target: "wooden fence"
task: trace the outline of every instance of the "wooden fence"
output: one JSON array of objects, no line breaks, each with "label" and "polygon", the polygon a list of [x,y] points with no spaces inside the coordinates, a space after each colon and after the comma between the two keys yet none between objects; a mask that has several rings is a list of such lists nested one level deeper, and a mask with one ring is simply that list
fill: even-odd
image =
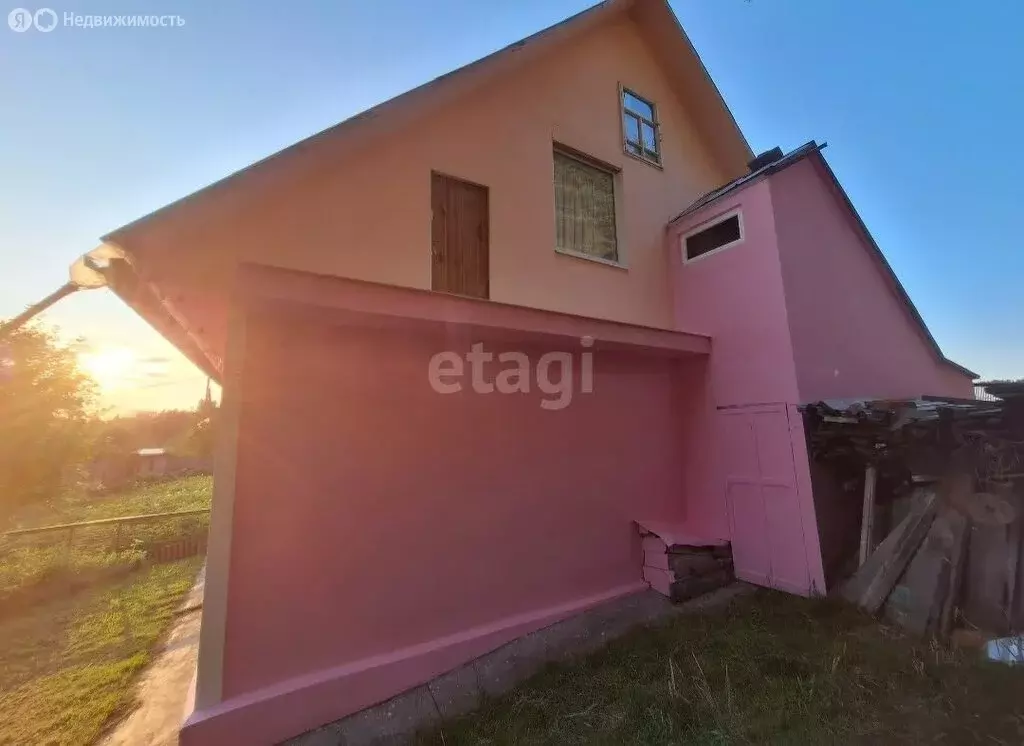
[{"label": "wooden fence", "polygon": [[73,549],[80,548],[103,551],[118,552],[134,549],[144,552],[149,561],[170,561],[201,553],[206,548],[207,521],[196,519],[209,513],[209,508],[128,516],[10,530],[2,534],[2,546],[4,551],[19,546],[47,547],[62,544],[69,556]]}]

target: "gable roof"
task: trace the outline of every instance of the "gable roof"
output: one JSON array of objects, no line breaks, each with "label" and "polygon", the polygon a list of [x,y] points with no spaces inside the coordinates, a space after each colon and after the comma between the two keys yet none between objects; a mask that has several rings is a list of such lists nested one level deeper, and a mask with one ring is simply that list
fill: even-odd
[{"label": "gable roof", "polygon": [[974,379],[979,378],[978,374],[951,360],[945,356],[910,297],[859,214],[835,173],[821,152],[826,147],[826,143],[818,144],[812,140],[778,159],[770,162],[751,172],[733,180],[699,198],[670,221],[671,225],[726,196],[771,176],[807,158],[814,158],[828,177],[835,191],[859,230],[870,253],[889,281],[890,286],[901,301],[939,362],[949,365],[959,372]]},{"label": "gable roof", "polygon": [[149,221],[177,213],[187,206],[239,185],[257,181],[257,176],[282,169],[288,161],[298,161],[325,142],[333,142],[357,150],[371,137],[392,131],[462,95],[491,82],[496,77],[539,57],[555,47],[577,38],[598,25],[616,18],[628,18],[636,24],[679,97],[687,101],[696,126],[712,152],[728,173],[740,175],[754,154],[717,88],[666,0],[606,0],[561,22],[367,110],[309,137],[107,234],[102,240],[130,250],[125,244],[132,233]]}]

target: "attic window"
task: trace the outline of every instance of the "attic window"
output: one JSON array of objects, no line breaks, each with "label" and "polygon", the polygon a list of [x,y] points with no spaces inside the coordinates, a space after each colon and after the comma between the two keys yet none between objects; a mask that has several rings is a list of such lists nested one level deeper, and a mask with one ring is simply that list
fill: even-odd
[{"label": "attic window", "polygon": [[660,133],[654,104],[625,88],[621,88],[621,95],[624,149],[627,154],[655,165],[661,166],[660,143]]},{"label": "attic window", "polygon": [[717,220],[709,226],[702,227],[684,237],[685,261],[692,261],[706,255],[729,247],[741,242],[743,238],[743,230],[741,216],[738,211]]}]

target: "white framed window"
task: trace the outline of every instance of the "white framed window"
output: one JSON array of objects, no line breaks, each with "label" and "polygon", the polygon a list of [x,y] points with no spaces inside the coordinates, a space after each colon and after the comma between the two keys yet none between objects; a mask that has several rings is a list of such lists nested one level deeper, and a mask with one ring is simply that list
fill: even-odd
[{"label": "white framed window", "polygon": [[656,107],[653,103],[627,88],[620,87],[624,152],[628,155],[635,157],[657,166],[661,167],[660,133]]},{"label": "white framed window", "polygon": [[681,249],[684,262],[692,262],[741,243],[744,238],[744,230],[741,210],[736,209],[712,219],[684,234]]},{"label": "white framed window", "polygon": [[554,167],[554,190],[556,233],[556,251],[615,264],[620,263],[617,233],[615,186],[617,169],[566,147],[556,146],[553,151]]}]

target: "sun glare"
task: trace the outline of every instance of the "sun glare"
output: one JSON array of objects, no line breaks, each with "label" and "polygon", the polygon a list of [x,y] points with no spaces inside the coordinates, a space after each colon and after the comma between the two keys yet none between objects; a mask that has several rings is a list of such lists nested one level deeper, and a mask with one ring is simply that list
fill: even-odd
[{"label": "sun glare", "polygon": [[111,348],[90,352],[80,353],[79,358],[82,369],[90,375],[102,388],[107,390],[119,388],[129,380],[135,371],[137,363],[136,356],[131,350],[123,348]]}]

